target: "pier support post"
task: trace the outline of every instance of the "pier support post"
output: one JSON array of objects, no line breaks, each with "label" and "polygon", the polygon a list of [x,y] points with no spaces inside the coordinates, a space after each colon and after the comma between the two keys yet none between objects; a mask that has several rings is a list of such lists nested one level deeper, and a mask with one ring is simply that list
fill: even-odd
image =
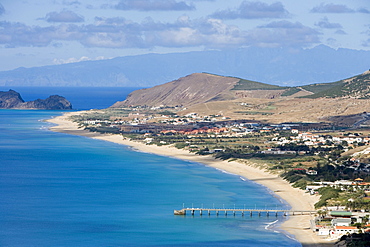
[{"label": "pier support post", "polygon": [[250,215],[252,218],[252,211],[250,211]]},{"label": "pier support post", "polygon": [[269,211],[266,212],[267,217],[269,217]]},{"label": "pier support post", "polygon": [[259,210],[258,214],[259,218],[261,216],[261,212]]},{"label": "pier support post", "polygon": [[202,216],[202,210],[200,210],[200,216]]},{"label": "pier support post", "polygon": [[194,217],[195,210],[192,210],[191,213]]},{"label": "pier support post", "polygon": [[217,209],[216,213],[216,216],[219,216],[219,211]]}]

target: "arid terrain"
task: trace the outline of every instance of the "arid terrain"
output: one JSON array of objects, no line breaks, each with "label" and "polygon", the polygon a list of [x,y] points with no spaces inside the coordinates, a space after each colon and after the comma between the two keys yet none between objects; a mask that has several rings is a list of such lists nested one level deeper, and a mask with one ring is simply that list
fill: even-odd
[{"label": "arid terrain", "polygon": [[349,126],[355,124],[359,121],[363,124],[367,124],[367,115],[363,112],[370,112],[369,85],[370,72],[366,70],[363,74],[336,82],[315,84],[297,87],[283,87],[231,77],[227,77],[201,73],[192,74],[174,81],[151,88],[135,91],[124,101],[115,103],[111,108],[117,108],[131,106],[166,107],[180,115],[185,115],[191,113],[197,113],[204,116],[218,115],[232,119],[247,119],[265,121],[272,123],[293,122],[336,122],[336,124]]}]

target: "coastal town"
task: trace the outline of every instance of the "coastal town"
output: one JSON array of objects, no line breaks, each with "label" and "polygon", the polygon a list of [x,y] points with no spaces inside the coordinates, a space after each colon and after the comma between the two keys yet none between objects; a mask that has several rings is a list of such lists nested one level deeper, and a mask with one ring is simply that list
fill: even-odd
[{"label": "coastal town", "polygon": [[324,239],[348,241],[355,241],[357,235],[370,232],[370,133],[366,126],[359,125],[357,129],[342,128],[338,129],[327,123],[292,123],[270,124],[265,122],[250,120],[232,120],[222,116],[200,116],[195,113],[179,116],[168,111],[163,113],[150,115],[137,113],[130,113],[123,117],[119,117],[116,111],[105,110],[99,113],[95,112],[74,116],[73,121],[77,122],[80,128],[95,132],[118,134],[131,141],[137,141],[147,145],[166,146],[171,146],[204,156],[212,156],[217,159],[255,162],[271,172],[278,173],[293,186],[301,189],[312,196],[320,194],[320,200],[314,205],[318,213],[310,222],[312,232]]}]

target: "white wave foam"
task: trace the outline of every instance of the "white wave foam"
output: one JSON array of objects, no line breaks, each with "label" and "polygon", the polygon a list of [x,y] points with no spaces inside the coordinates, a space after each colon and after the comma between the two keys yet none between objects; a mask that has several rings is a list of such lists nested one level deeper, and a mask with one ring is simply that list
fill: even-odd
[{"label": "white wave foam", "polygon": [[270,223],[267,223],[266,227],[265,225],[265,230],[270,230],[271,227],[279,221],[280,220],[276,220]]}]

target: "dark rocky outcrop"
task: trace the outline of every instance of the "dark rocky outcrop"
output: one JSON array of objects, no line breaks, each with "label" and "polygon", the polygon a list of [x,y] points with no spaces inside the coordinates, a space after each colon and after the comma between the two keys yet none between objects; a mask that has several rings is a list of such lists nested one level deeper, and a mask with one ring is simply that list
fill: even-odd
[{"label": "dark rocky outcrop", "polygon": [[24,103],[24,101],[20,95],[20,94],[15,91],[11,90],[7,91],[9,92],[1,92],[0,90],[0,108],[3,108],[8,109],[13,108],[18,105]]},{"label": "dark rocky outcrop", "polygon": [[61,96],[55,95],[50,96],[46,99],[39,99],[32,101],[25,102],[19,93],[13,90],[9,90],[8,92],[4,92],[0,91],[0,109],[31,109],[54,110],[68,110],[72,109],[72,105],[68,100]]}]

